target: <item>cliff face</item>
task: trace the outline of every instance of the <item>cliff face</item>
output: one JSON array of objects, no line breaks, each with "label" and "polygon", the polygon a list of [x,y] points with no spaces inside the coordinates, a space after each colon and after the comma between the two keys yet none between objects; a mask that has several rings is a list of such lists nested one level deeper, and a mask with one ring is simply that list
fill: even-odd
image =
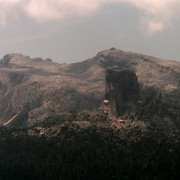
[{"label": "cliff face", "polygon": [[161,118],[162,118],[167,115],[168,111],[164,106],[161,99],[161,93],[160,93],[153,88],[151,87],[144,87],[144,88],[140,90],[140,99],[137,103],[136,110],[136,118],[139,119],[144,120],[149,119],[149,120],[154,118],[155,116]]},{"label": "cliff face", "polygon": [[162,102],[161,97],[161,93],[157,90],[152,87],[140,86],[135,72],[127,69],[117,68],[111,68],[106,70],[105,83],[105,99],[104,103],[103,110],[106,113],[112,118],[120,118],[126,120],[126,119],[137,120],[149,121],[158,127],[163,126],[168,123],[168,127],[172,126],[172,122],[161,121],[164,119],[174,119],[174,120],[178,119],[178,113],[174,110],[170,109]]},{"label": "cliff face", "polygon": [[106,98],[109,102],[110,112],[113,116],[117,117],[125,115],[126,113],[131,111],[132,112],[134,108],[134,104],[136,103],[139,96],[139,86],[136,74],[132,71],[127,69],[118,69],[112,68],[114,69],[108,69],[106,72],[105,81],[105,100]]}]

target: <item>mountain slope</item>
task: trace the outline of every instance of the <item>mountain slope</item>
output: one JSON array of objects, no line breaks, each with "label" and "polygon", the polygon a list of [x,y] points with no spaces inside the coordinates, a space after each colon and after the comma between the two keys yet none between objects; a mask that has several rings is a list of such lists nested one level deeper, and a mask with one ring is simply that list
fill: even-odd
[{"label": "mountain slope", "polygon": [[104,51],[100,52],[94,57],[82,62],[66,65],[68,64],[58,64],[53,62],[49,59],[45,60],[38,58],[32,59],[26,56],[19,54],[12,54],[4,56],[0,61],[0,122],[3,124],[7,122],[20,111],[21,113],[8,125],[17,127],[27,125],[33,125],[34,123],[43,121],[50,117],[54,114],[59,115],[65,112],[77,112],[86,109],[93,109],[100,106],[104,98],[104,83],[105,69],[113,67],[119,67],[131,69],[135,71],[139,81],[143,87],[148,86],[152,86],[162,93],[162,101],[169,107],[178,109],[180,105],[180,63],[173,61],[167,61],[157,58],[136,53],[123,51],[114,49]]}]

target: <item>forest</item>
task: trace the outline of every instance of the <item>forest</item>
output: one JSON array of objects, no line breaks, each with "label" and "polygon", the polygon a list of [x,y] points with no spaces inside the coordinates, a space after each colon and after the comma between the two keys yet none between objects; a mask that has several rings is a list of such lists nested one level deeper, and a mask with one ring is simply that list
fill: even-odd
[{"label": "forest", "polygon": [[126,180],[133,179],[142,180],[146,179],[149,180],[170,179],[174,180],[180,178],[180,160],[179,143],[174,140],[159,134],[148,134],[137,141],[127,141],[128,138],[123,140],[118,138],[114,132],[110,130],[104,129],[100,131],[91,128],[78,132],[64,128],[64,139],[56,137],[48,139],[47,137],[38,137],[30,136],[23,132],[24,130],[5,129],[1,127],[0,134],[0,180],[58,180],[79,180],[84,179],[93,180],[97,179],[100,180],[119,179]]}]

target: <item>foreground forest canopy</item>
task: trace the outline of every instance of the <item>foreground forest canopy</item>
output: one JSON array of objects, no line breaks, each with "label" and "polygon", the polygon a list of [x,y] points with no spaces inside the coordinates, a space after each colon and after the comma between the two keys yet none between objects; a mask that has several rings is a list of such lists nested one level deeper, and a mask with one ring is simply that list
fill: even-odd
[{"label": "foreground forest canopy", "polygon": [[180,167],[180,161],[179,142],[172,137],[167,137],[161,134],[148,133],[142,135],[141,131],[137,131],[134,129],[123,137],[121,137],[123,132],[119,131],[119,132],[104,128],[89,128],[77,131],[65,125],[62,129],[60,134],[52,138],[32,136],[27,135],[26,130],[21,131],[1,130],[0,141],[0,145],[1,149],[0,154],[0,179],[5,180],[22,180],[27,179],[47,180],[52,179],[56,180],[69,179],[108,179],[106,180],[113,179],[163,179],[177,179],[180,175],[179,169]]}]

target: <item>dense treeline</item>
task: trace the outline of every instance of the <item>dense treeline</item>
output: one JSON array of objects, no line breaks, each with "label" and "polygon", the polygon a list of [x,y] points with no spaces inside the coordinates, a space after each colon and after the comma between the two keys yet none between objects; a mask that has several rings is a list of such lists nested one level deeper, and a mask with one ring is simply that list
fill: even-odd
[{"label": "dense treeline", "polygon": [[[93,179],[108,179],[124,179],[122,180],[131,179],[177,179],[179,176],[180,162],[179,143],[171,142],[166,138],[160,139],[153,136],[148,136],[141,139],[141,141],[135,142],[127,142],[126,140],[116,141],[112,141],[112,138],[103,140],[97,132],[92,130],[88,130],[80,133],[71,132],[64,140],[56,138],[49,140],[45,138],[32,137],[24,135],[20,135],[16,136],[6,132],[1,133],[0,148],[0,180],[32,180],[41,180],[86,179],[92,180]],[[114,136],[109,131],[109,136]],[[74,140],[70,140],[71,135]]]},{"label": "dense treeline", "polygon": [[178,142],[170,141],[166,137],[160,138],[153,135],[144,137],[140,141],[132,142],[125,140],[111,140],[116,139],[111,132],[108,132],[112,138],[108,139],[104,139],[94,130],[90,129],[79,133],[71,132],[63,140],[59,138],[49,139],[36,137],[32,137],[25,135],[14,135],[10,132],[1,132],[0,137],[0,180],[67,180],[86,179],[92,180],[96,179],[101,180],[120,179],[124,180],[129,179],[138,180],[142,179],[153,180],[165,179],[172,180],[178,179],[180,172],[179,173],[180,165],[180,155]]}]

